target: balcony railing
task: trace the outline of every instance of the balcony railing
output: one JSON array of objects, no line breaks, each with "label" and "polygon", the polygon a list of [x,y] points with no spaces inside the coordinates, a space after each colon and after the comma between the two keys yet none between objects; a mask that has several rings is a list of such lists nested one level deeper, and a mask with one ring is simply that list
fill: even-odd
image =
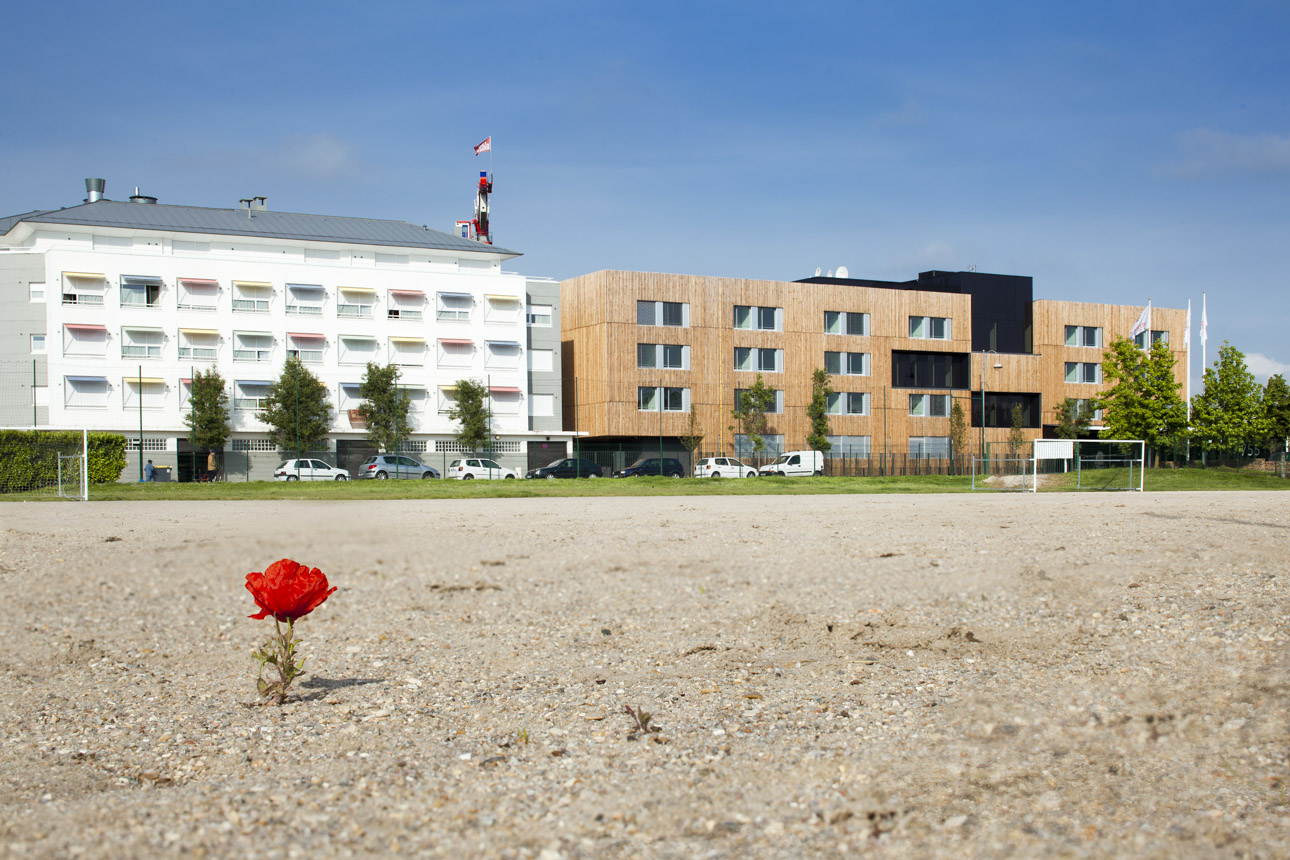
[{"label": "balcony railing", "polygon": [[185,347],[181,346],[178,350],[179,355],[179,359],[214,361],[217,357],[217,348],[209,347]]},{"label": "balcony railing", "polygon": [[470,322],[471,310],[440,309],[437,313],[437,319],[440,321],[455,321]]},{"label": "balcony railing", "polygon": [[269,313],[269,300],[265,299],[240,299],[236,298],[232,300],[232,310],[236,312],[257,313]]},{"label": "balcony railing", "polygon": [[143,358],[152,359],[161,357],[161,346],[134,345],[122,345],[122,358]]},{"label": "balcony railing", "polygon": [[268,397],[235,397],[233,403],[234,409],[238,411],[247,411],[262,412],[267,404]]},{"label": "balcony railing", "polygon": [[62,298],[62,303],[66,305],[96,305],[100,306],[104,304],[104,297],[102,294],[90,293],[63,293]]},{"label": "balcony railing", "polygon": [[387,312],[388,319],[423,320],[423,312],[418,309],[389,308]]},{"label": "balcony railing", "polygon": [[286,308],[286,313],[290,315],[315,316],[321,316],[323,309],[321,305],[288,304]]},{"label": "balcony railing", "polygon": [[344,318],[371,318],[373,315],[373,306],[362,304],[346,304],[342,303],[337,305],[337,316]]},{"label": "balcony railing", "polygon": [[256,362],[267,362],[271,360],[271,349],[234,349],[233,356],[235,361]]},{"label": "balcony railing", "polygon": [[204,312],[213,312],[217,310],[216,304],[210,303],[180,302],[176,307],[180,310],[184,310]]},{"label": "balcony railing", "polygon": [[292,349],[287,351],[289,356],[297,357],[303,363],[321,363],[323,360],[323,350],[300,350]]},{"label": "balcony railing", "polygon": [[122,294],[120,306],[124,309],[155,309],[161,307],[161,303],[159,299],[147,300],[140,297],[132,297],[127,294]]}]

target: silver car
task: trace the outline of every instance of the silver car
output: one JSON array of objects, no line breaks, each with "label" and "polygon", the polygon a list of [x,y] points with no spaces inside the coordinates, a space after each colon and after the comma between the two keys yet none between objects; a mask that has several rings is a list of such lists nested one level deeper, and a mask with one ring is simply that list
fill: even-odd
[{"label": "silver car", "polygon": [[382,454],[367,458],[359,467],[356,478],[384,480],[393,478],[414,479],[435,479],[440,477],[439,472],[435,469],[422,463],[415,458],[406,455]]},{"label": "silver car", "polygon": [[274,481],[297,481],[301,480],[324,481],[346,481],[350,478],[347,470],[331,466],[322,460],[302,458],[286,460],[274,470]]}]

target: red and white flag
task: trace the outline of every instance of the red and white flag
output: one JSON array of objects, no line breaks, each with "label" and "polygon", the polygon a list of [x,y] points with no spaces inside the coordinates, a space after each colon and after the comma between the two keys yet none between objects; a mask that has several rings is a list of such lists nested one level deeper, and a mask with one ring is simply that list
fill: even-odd
[{"label": "red and white flag", "polygon": [[1130,337],[1135,338],[1140,334],[1149,329],[1150,325],[1150,314],[1151,306],[1149,302],[1131,329]]},{"label": "red and white flag", "polygon": [[1207,319],[1205,294],[1203,292],[1202,305],[1202,311],[1200,320],[1199,335],[1203,347],[1207,344]]},{"label": "red and white flag", "polygon": [[474,147],[474,154],[477,156],[484,152],[491,152],[491,135]]}]

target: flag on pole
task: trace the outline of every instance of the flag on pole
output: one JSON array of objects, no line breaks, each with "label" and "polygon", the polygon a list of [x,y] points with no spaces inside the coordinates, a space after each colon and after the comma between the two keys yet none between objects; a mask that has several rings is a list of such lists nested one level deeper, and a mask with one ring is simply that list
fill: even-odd
[{"label": "flag on pole", "polygon": [[1202,311],[1200,319],[1199,337],[1203,347],[1207,342],[1207,325],[1206,302],[1205,294],[1203,292],[1202,303]]},{"label": "flag on pole", "polygon": [[484,152],[491,152],[491,135],[474,147],[474,154],[477,156]]},{"label": "flag on pole", "polygon": [[1151,306],[1149,300],[1148,304],[1132,327],[1130,334],[1131,338],[1135,338],[1144,331],[1148,331],[1150,324],[1150,314]]},{"label": "flag on pole", "polygon": [[1192,322],[1191,305],[1189,298],[1187,309],[1183,344],[1185,350],[1190,348],[1190,331]]}]

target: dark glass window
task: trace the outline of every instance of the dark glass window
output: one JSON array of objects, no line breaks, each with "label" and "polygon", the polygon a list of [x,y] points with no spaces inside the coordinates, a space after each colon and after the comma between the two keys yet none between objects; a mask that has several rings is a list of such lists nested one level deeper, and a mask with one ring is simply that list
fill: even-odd
[{"label": "dark glass window", "polygon": [[656,345],[652,344],[638,344],[638,367],[643,368],[653,368],[657,366],[656,361]]},{"label": "dark glass window", "polygon": [[932,353],[901,351],[892,351],[892,386],[898,388],[967,389],[969,385],[970,364],[968,355],[960,353]]},{"label": "dark glass window", "polygon": [[663,302],[663,325],[668,326],[683,326],[683,303],[673,302]]},{"label": "dark glass window", "polygon": [[[1041,399],[1039,394],[1002,392],[987,392],[985,399],[984,426],[994,428],[1010,428],[1012,424],[1012,411],[1014,407],[1020,405],[1022,409],[1022,426],[1028,428],[1037,428],[1041,427],[1040,418]],[[982,401],[981,392],[977,391],[972,393],[971,426],[982,427]]]},{"label": "dark glass window", "polygon": [[665,368],[676,369],[682,368],[683,364],[683,347],[679,345],[663,345],[663,365]]},{"label": "dark glass window", "polygon": [[637,301],[637,321],[638,325],[655,325],[655,320],[656,302],[652,301]]}]

